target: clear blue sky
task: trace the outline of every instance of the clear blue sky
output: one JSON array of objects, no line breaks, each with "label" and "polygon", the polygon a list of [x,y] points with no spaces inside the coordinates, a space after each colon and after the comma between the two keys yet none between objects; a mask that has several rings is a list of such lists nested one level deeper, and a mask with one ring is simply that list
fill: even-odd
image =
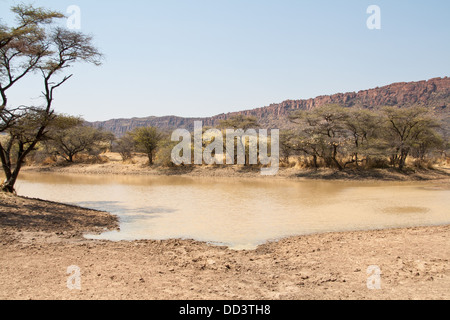
[{"label": "clear blue sky", "polygon": [[[55,107],[58,112],[84,116],[88,120],[105,120],[113,118],[173,115],[190,117],[205,116],[260,107],[290,99],[312,98],[321,95],[362,90],[396,82],[424,80],[436,77],[450,76],[450,1],[383,0],[321,0],[317,1],[283,0],[164,0],[96,1],[58,0],[26,1],[22,2],[66,12],[68,5],[78,5],[81,10],[81,31],[93,35],[96,43],[106,57],[104,65],[98,68],[85,65],[73,68],[74,78],[57,92]],[[40,88],[34,84],[37,79],[30,79],[10,93],[13,103],[28,104],[39,96]],[[369,30],[366,25],[368,5],[381,6],[382,30]],[[8,8],[20,1],[0,0],[0,16],[3,22],[12,23]]]}]

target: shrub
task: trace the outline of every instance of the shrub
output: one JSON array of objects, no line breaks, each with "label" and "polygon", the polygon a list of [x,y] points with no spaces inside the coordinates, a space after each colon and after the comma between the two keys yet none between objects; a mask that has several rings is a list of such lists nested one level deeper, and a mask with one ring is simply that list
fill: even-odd
[{"label": "shrub", "polygon": [[177,143],[169,140],[163,140],[160,144],[158,150],[156,154],[156,158],[155,163],[160,166],[167,167],[174,167],[175,165],[172,161],[172,151],[174,147],[175,147]]},{"label": "shrub", "polygon": [[432,170],[436,164],[436,162],[435,160],[427,159],[415,159],[413,162],[413,167],[419,169],[428,169]]}]

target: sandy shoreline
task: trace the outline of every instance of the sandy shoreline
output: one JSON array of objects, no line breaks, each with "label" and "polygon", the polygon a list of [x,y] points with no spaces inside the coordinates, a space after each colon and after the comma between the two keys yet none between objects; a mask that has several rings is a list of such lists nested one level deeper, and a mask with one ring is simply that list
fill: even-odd
[{"label": "sandy shoreline", "polygon": [[393,182],[412,181],[450,181],[450,168],[446,167],[439,167],[433,170],[425,169],[416,169],[401,173],[396,170],[390,169],[354,170],[345,170],[341,172],[330,169],[320,169],[320,170],[292,168],[281,168],[276,176],[262,176],[260,168],[251,168],[236,166],[226,166],[218,167],[214,166],[192,167],[178,167],[172,168],[148,167],[141,158],[136,164],[125,164],[120,161],[115,160],[102,164],[80,164],[45,166],[28,166],[23,168],[21,172],[28,173],[49,173],[77,175],[112,175],[135,176],[175,176],[195,178],[228,178],[251,179],[261,179],[270,180],[279,179],[302,180],[347,181],[389,181]]},{"label": "sandy shoreline", "polygon": [[[450,226],[442,226],[359,232],[333,233],[294,237],[263,245],[252,251],[235,251],[190,240],[115,242],[87,240],[82,237],[82,233],[95,233],[118,228],[117,218],[105,213],[66,205],[16,197],[0,194],[0,299],[186,299],[190,300],[215,299],[284,299],[288,300],[319,299],[450,299],[450,269],[449,265],[450,239]],[[77,265],[81,270],[82,290],[72,290],[67,289],[67,267]],[[367,285],[367,267],[377,265],[381,270],[381,290],[368,290]]]}]

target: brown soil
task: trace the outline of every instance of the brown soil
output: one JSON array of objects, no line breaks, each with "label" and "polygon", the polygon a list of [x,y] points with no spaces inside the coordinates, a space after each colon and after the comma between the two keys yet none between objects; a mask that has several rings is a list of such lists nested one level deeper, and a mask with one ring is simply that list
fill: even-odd
[{"label": "brown soil", "polygon": [[[309,299],[450,299],[450,270],[449,266],[450,238],[450,226],[443,226],[363,232],[334,233],[290,238],[266,244],[253,251],[235,251],[190,240],[115,242],[86,240],[81,235],[86,232],[100,232],[106,228],[115,230],[118,225],[116,218],[106,213],[53,203],[0,194],[0,299],[187,299],[192,300],[215,299],[284,299],[288,300]],[[366,268],[375,264],[381,268],[381,290],[368,290]],[[81,270],[81,290],[68,290],[67,285],[67,267],[77,265]]]}]

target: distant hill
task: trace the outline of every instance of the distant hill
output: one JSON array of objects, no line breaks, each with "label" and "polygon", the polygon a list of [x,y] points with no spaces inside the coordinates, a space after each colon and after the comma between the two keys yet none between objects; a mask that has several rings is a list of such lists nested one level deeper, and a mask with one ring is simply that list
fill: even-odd
[{"label": "distant hill", "polygon": [[193,131],[194,121],[203,121],[205,127],[218,125],[220,121],[239,114],[256,117],[263,128],[287,128],[292,125],[288,119],[289,114],[296,110],[309,110],[327,104],[337,104],[348,107],[376,108],[382,106],[398,106],[405,107],[416,104],[422,105],[435,111],[437,116],[447,122],[446,130],[449,131],[450,119],[450,78],[444,78],[436,78],[425,81],[397,83],[378,88],[348,93],[341,93],[325,96],[320,96],[313,99],[299,100],[288,100],[278,104],[273,104],[269,106],[256,109],[238,112],[223,114],[208,118],[185,118],[173,116],[124,119],[115,119],[107,121],[90,123],[92,126],[110,131],[119,137],[136,127],[149,126],[154,126],[164,130],[172,130],[176,128],[184,128]]}]

